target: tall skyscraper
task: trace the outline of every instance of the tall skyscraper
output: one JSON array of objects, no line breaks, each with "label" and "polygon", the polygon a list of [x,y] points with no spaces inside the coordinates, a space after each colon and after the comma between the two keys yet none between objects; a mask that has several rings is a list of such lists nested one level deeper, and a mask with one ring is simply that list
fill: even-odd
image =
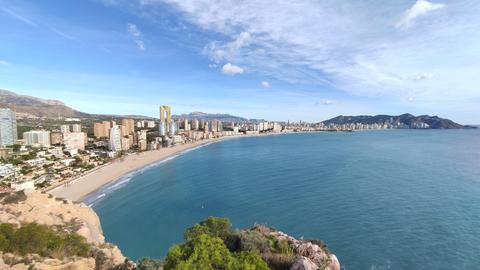
[{"label": "tall skyscraper", "polygon": [[135,121],[132,119],[122,119],[122,126],[126,127],[125,128],[125,134],[122,134],[125,136],[131,134],[135,132]]},{"label": "tall skyscraper", "polygon": [[110,130],[109,146],[109,150],[117,152],[122,150],[121,143],[121,132],[119,126],[113,126]]},{"label": "tall skyscraper", "polygon": [[94,135],[96,138],[109,137],[110,127],[111,129],[112,125],[110,121],[104,121],[100,123],[99,122],[95,123],[94,124]]},{"label": "tall skyscraper", "polygon": [[17,139],[17,128],[15,112],[14,110],[7,108],[0,108],[0,146],[4,146],[11,145],[15,144]]},{"label": "tall skyscraper", "polygon": [[170,129],[173,125],[174,128],[173,120],[172,122],[171,115],[171,109],[169,106],[163,105],[161,106],[160,107],[160,115],[159,132],[160,136],[164,136],[172,134]]}]

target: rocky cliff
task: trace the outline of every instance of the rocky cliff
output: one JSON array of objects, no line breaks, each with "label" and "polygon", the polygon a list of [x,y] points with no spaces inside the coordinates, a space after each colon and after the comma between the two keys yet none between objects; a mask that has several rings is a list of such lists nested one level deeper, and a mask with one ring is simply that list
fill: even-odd
[{"label": "rocky cliff", "polygon": [[66,233],[75,233],[84,237],[91,246],[90,254],[86,257],[77,257],[77,256],[58,259],[43,257],[37,254],[27,254],[23,256],[10,253],[0,253],[0,270],[47,269],[65,270],[70,269],[110,269],[125,262],[125,258],[117,247],[105,241],[102,231],[99,219],[95,212],[83,203],[75,203],[65,200],[58,199],[50,195],[32,191],[22,191],[13,193],[4,193],[0,194],[0,224],[5,223],[12,224],[18,228],[28,224],[34,223],[47,226],[59,232]]},{"label": "rocky cliff", "polygon": [[[221,249],[233,264],[235,259],[251,266],[247,269],[258,270],[268,269],[277,270],[340,270],[340,265],[336,256],[330,252],[324,243],[318,240],[298,240],[278,230],[260,225],[241,230],[233,230],[228,219],[211,217],[186,230],[187,243],[177,247],[177,253],[170,251],[165,261],[148,259],[139,260],[137,264],[125,258],[117,247],[105,241],[98,216],[91,208],[82,203],[75,203],[34,191],[21,191],[9,193],[0,193],[0,270],[45,270],[49,269],[62,270],[105,270],[109,269],[122,270],[140,269],[144,270],[177,269],[175,265],[184,260],[199,269],[197,265],[216,265],[209,262]],[[72,245],[66,242],[51,248],[53,240],[45,239],[49,235],[54,235],[54,240],[57,234],[68,240],[74,239],[89,250],[82,253],[72,250]],[[196,240],[207,237],[217,244],[217,249],[212,250],[212,246],[195,246]],[[31,252],[33,246],[38,246],[41,241],[50,253]],[[222,269],[243,270],[243,266],[232,267],[230,263],[228,268],[211,267],[208,269]],[[256,257],[260,260],[260,264],[252,264],[251,259]],[[203,254],[201,257],[190,253],[194,249]],[[185,248],[181,257],[177,256],[181,247]],[[30,234],[24,234],[28,227]],[[41,234],[42,230],[51,234]],[[8,249],[4,243],[9,242]],[[169,265],[173,258],[174,264]],[[22,248],[17,248],[23,244]]]}]

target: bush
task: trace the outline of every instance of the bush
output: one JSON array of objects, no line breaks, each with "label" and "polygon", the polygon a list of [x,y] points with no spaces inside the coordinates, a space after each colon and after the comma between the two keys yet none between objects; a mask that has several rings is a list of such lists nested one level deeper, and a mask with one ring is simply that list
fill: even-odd
[{"label": "bush", "polygon": [[203,234],[206,234],[213,237],[218,237],[224,240],[232,233],[230,221],[226,218],[212,217],[208,217],[207,219],[201,222],[186,230],[184,237],[188,241],[194,239]]},{"label": "bush", "polygon": [[269,269],[265,261],[255,252],[231,252],[224,242],[238,243],[239,237],[231,229],[231,224],[229,219],[210,217],[203,221],[186,230],[185,235],[186,243],[172,246],[169,251],[165,260],[164,270],[169,270],[229,270],[267,270]]},{"label": "bush", "polygon": [[11,193],[4,193],[7,194],[3,199],[2,203],[7,204],[12,204],[24,201],[28,198],[27,197],[24,192],[23,190],[21,191],[19,191]]},{"label": "bush", "polygon": [[34,223],[30,223],[16,230],[11,224],[0,224],[0,251],[16,253],[22,255],[31,253],[35,253],[45,257],[62,258],[65,256],[75,256],[87,257],[90,251],[90,245],[87,243],[85,238],[76,234],[65,234],[59,233],[45,226]]}]

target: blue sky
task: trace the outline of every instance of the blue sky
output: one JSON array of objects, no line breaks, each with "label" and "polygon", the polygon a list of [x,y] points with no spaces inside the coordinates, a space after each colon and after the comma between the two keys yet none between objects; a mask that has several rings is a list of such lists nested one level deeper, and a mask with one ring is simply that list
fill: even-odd
[{"label": "blue sky", "polygon": [[252,118],[319,121],[338,115],[414,113],[438,115],[463,123],[480,123],[480,2],[475,0],[395,0],[343,1],[329,0],[293,1],[135,0],[90,0],[78,1],[46,0],[40,1],[0,0],[0,88],[38,97],[61,100],[79,110],[92,113],[138,114],[157,116],[159,104],[170,104],[176,114],[197,111],[227,113]]}]

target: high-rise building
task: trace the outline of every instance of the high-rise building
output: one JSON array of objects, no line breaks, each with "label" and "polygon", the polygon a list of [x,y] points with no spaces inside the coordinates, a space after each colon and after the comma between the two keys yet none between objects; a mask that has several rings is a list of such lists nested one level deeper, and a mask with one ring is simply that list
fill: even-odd
[{"label": "high-rise building", "polygon": [[126,134],[123,134],[123,136],[125,136],[135,132],[135,121],[132,119],[122,119],[122,125],[123,127],[124,125]]},{"label": "high-rise building", "polygon": [[50,141],[52,145],[58,145],[63,143],[63,138],[62,133],[57,131],[54,131],[50,133]]},{"label": "high-rise building", "polygon": [[191,129],[190,124],[187,118],[186,120],[185,118],[184,123],[184,130],[186,131],[190,131]]},{"label": "high-rise building", "polygon": [[192,119],[192,129],[195,130],[199,130],[200,124],[199,126],[199,121],[198,119],[194,119],[193,121]]},{"label": "high-rise building", "polygon": [[161,106],[160,107],[160,113],[159,132],[160,136],[164,136],[169,135],[172,133],[170,129],[173,125],[174,128],[174,124],[171,118],[171,109],[169,106],[163,105]]},{"label": "high-rise building", "polygon": [[70,132],[68,133],[63,133],[63,145],[64,143],[66,149],[70,150],[73,149],[84,150],[85,148],[85,133],[81,132]]},{"label": "high-rise building", "polygon": [[109,137],[110,127],[111,129],[112,125],[110,121],[102,121],[104,122],[99,123],[101,122],[94,123],[94,135],[96,138]]},{"label": "high-rise building", "polygon": [[120,129],[119,126],[112,126],[114,127],[110,128],[109,145],[109,150],[117,152],[122,150],[121,139]]},{"label": "high-rise building", "polygon": [[51,145],[50,142],[50,131],[40,130],[30,130],[32,131],[24,132],[23,134],[23,138],[26,145],[44,147],[48,147]]},{"label": "high-rise building", "polygon": [[73,124],[72,127],[72,132],[76,132],[77,133],[81,132],[81,125],[79,124]]},{"label": "high-rise building", "polygon": [[61,133],[66,133],[70,132],[70,128],[69,125],[61,125],[60,128]]},{"label": "high-rise building", "polygon": [[15,144],[17,139],[17,127],[16,120],[15,111],[8,108],[0,108],[0,146],[4,146],[11,145]]}]

